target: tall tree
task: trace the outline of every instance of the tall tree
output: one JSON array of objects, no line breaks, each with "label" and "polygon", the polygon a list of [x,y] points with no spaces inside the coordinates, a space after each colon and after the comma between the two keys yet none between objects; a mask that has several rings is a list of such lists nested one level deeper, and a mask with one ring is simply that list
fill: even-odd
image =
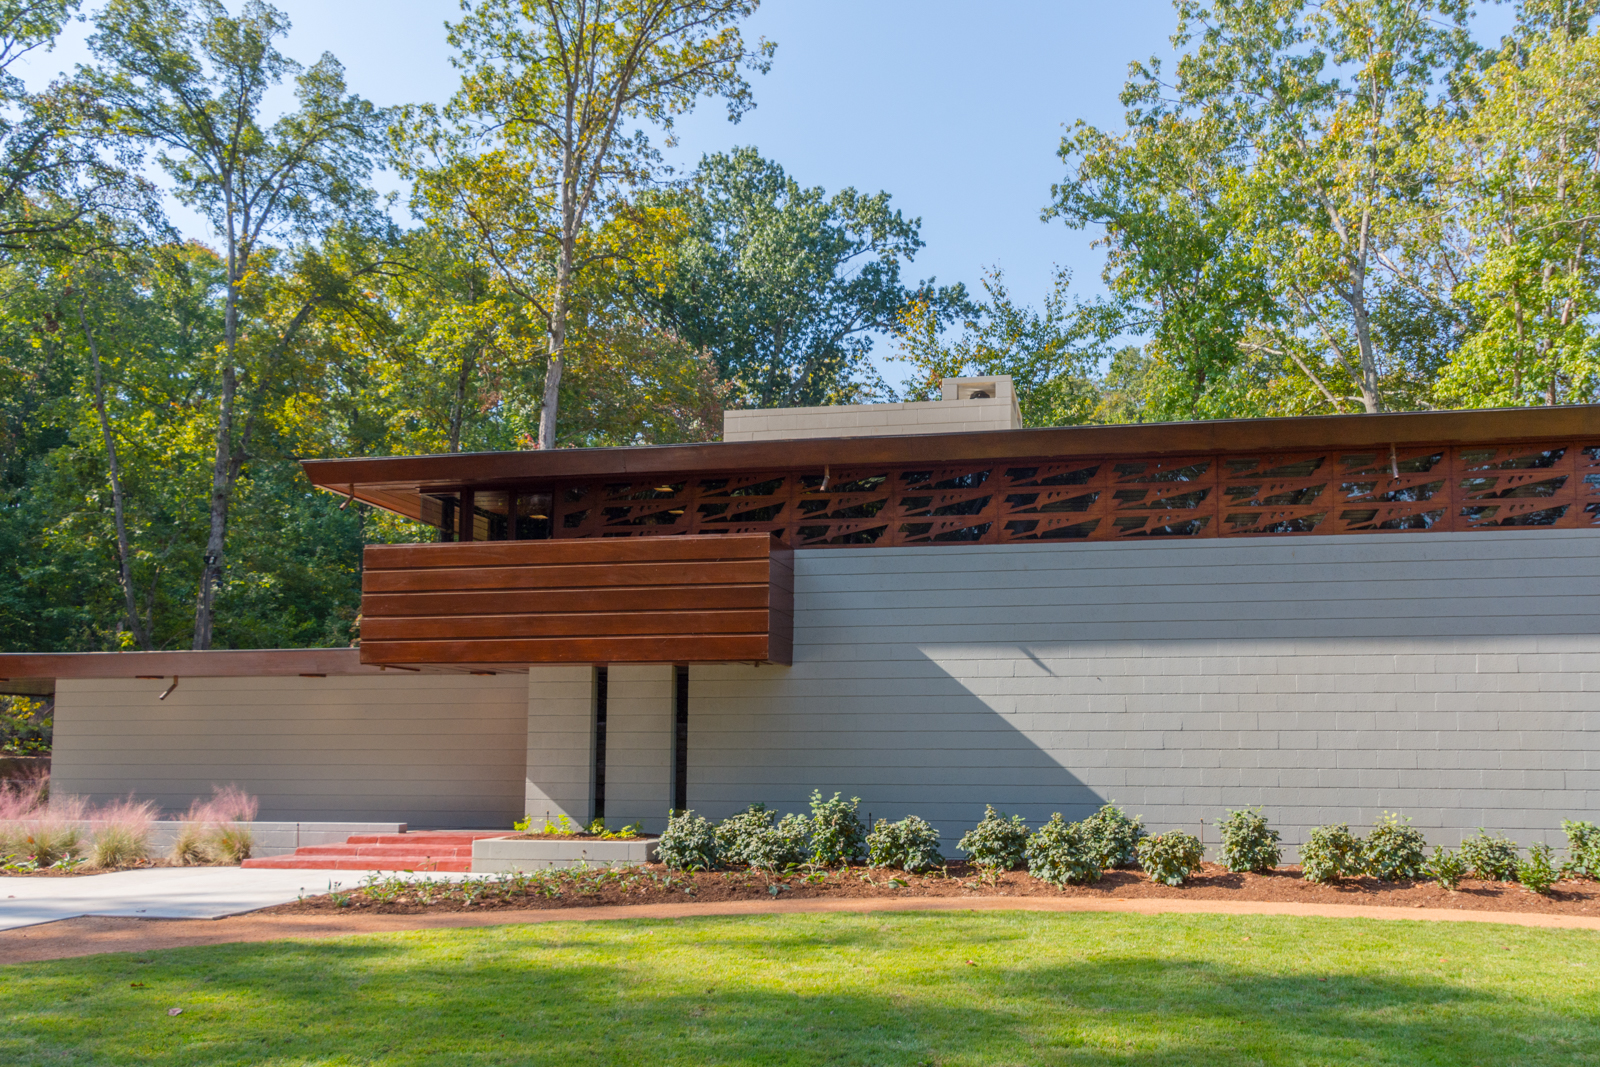
[{"label": "tall tree", "polygon": [[[274,239],[311,234],[364,213],[374,202],[368,180],[385,116],[370,104],[347,91],[342,67],[329,53],[307,69],[280,53],[272,43],[290,27],[283,13],[260,0],[247,0],[235,18],[216,0],[112,0],[97,14],[90,46],[101,65],[83,75],[102,100],[112,129],[121,137],[159,146],[158,162],[175,183],[178,199],[205,214],[223,241],[226,277],[214,454],[212,462],[208,538],[195,604],[193,648],[212,646],[216,591],[223,574],[230,501],[250,444],[236,425],[242,357],[241,310],[256,258]],[[265,126],[260,113],[265,92],[288,76],[294,79],[297,108]]]},{"label": "tall tree", "polygon": [[648,290],[662,320],[683,338],[713,355],[720,374],[734,384],[733,400],[743,406],[768,407],[854,402],[883,390],[868,359],[874,332],[893,330],[914,300],[941,325],[964,303],[962,288],[937,288],[932,279],[907,287],[900,272],[922,246],[919,221],[891,207],[888,193],[863,194],[849,187],[830,197],[821,187],[806,188],[753,147],[705,156],[689,182],[652,198],[684,220],[664,280]]},{"label": "tall tree", "polygon": [[[1173,43],[1184,51],[1171,84],[1164,83],[1157,62],[1137,66],[1123,98],[1130,104],[1130,134],[1120,139],[1082,128],[1063,144],[1063,155],[1076,169],[1057,189],[1055,209],[1072,223],[1105,225],[1112,250],[1108,271],[1166,319],[1162,296],[1172,262],[1177,276],[1224,283],[1205,287],[1220,298],[1181,302],[1176,332],[1196,338],[1195,351],[1225,357],[1269,357],[1296,373],[1336,411],[1351,402],[1368,412],[1415,403],[1430,374],[1406,344],[1384,345],[1387,337],[1409,338],[1401,322],[1421,312],[1437,319],[1451,315],[1448,287],[1428,274],[1406,243],[1415,218],[1437,210],[1440,192],[1426,152],[1431,130],[1456,104],[1455,90],[1476,51],[1466,31],[1471,0],[1178,0],[1179,26]],[[1143,171],[1185,206],[1171,231],[1151,226],[1153,198],[1131,185]],[[1221,321],[1205,313],[1187,324],[1189,310],[1228,309]],[[1239,280],[1244,301],[1226,295]],[[1162,252],[1179,241],[1175,260]]]},{"label": "tall tree", "polygon": [[1597,7],[1593,1],[1535,2],[1520,7],[1517,29],[1477,81],[1482,103],[1443,131],[1445,172],[1451,176],[1452,196],[1446,230],[1457,250],[1458,292],[1474,311],[1475,327],[1454,354],[1437,387],[1443,399],[1457,406],[1494,406],[1591,401],[1600,396],[1600,124],[1600,41],[1588,29]]},{"label": "tall tree", "polygon": [[897,333],[900,354],[893,358],[909,362],[915,368],[906,397],[912,400],[936,399],[943,377],[1009,375],[1013,380],[1025,426],[1072,425],[1091,420],[1098,398],[1094,370],[1106,349],[1107,327],[1116,324],[1092,305],[1074,305],[1068,296],[1069,274],[1059,270],[1041,312],[1018,303],[1011,295],[1000,270],[987,271],[982,281],[985,297],[963,317],[961,333],[947,338],[940,313],[925,299],[915,300],[901,313]]},{"label": "tall tree", "polygon": [[448,30],[464,76],[459,92],[442,112],[426,105],[410,111],[399,126],[399,139],[408,149],[404,173],[415,176],[418,211],[468,239],[506,287],[537,311],[545,326],[547,351],[537,446],[555,448],[574,291],[586,271],[627,250],[591,241],[593,227],[624,208],[628,193],[652,181],[662,164],[643,127],[650,124],[670,135],[675,117],[689,111],[701,97],[723,97],[734,122],[753,104],[741,70],[767,71],[774,46],[764,41],[747,49],[738,24],[757,9],[759,0],[483,0]]}]

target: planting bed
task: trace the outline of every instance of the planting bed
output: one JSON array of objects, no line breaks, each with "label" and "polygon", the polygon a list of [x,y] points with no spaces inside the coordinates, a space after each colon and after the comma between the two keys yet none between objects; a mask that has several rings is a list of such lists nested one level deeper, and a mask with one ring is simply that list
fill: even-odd
[{"label": "planting bed", "polygon": [[967,865],[953,864],[924,875],[869,868],[834,869],[809,882],[804,875],[768,875],[752,870],[682,873],[654,864],[640,867],[549,871],[522,877],[493,875],[454,885],[431,883],[403,892],[396,881],[376,884],[376,892],[356,888],[265,910],[283,915],[359,909],[382,914],[573,908],[612,905],[759,900],[1018,896],[1022,897],[1165,898],[1385,906],[1600,916],[1600,883],[1586,880],[1562,881],[1544,898],[1516,884],[1465,879],[1453,894],[1430,882],[1379,882],[1370,878],[1348,879],[1328,886],[1304,881],[1295,867],[1285,867],[1266,874],[1237,874],[1211,863],[1182,887],[1156,884],[1140,871],[1109,870],[1097,884],[1058,888],[1018,870],[987,879]]}]

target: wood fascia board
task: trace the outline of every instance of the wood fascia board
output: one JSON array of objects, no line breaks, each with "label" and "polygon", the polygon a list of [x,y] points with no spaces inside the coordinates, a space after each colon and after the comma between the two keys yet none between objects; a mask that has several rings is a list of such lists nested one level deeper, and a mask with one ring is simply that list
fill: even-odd
[{"label": "wood fascia board", "polygon": [[358,648],[298,649],[68,653],[22,653],[0,654],[0,679],[100,679],[148,677],[270,677],[308,675],[368,675],[380,673],[377,667],[362,664]]},{"label": "wood fascia board", "polygon": [[471,453],[428,456],[306,460],[301,463],[313,484],[338,492],[355,485],[360,500],[390,492],[407,498],[421,489],[493,484],[530,484],[583,478],[746,470],[787,470],[882,463],[935,463],[1053,457],[1143,456],[1423,444],[1491,443],[1600,434],[1600,404],[1552,407],[1296,417],[1106,426],[1063,427],[918,435]]}]

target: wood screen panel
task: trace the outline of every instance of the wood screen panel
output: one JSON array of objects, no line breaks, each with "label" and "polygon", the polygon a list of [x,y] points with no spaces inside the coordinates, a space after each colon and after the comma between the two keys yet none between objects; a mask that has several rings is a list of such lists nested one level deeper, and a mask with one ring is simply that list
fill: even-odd
[{"label": "wood screen panel", "polygon": [[792,552],[765,534],[367,546],[363,581],[361,662],[373,664],[503,665],[568,662],[618,663],[743,661],[789,663],[792,655]]}]

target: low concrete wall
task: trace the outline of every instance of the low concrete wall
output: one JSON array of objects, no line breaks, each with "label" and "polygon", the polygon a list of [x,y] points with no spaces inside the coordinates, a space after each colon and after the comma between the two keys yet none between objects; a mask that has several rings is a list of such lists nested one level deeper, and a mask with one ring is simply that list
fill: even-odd
[{"label": "low concrete wall", "polygon": [[512,838],[477,839],[473,843],[472,873],[502,873],[564,867],[638,865],[655,861],[657,843],[654,839],[632,840],[532,840]]},{"label": "low concrete wall", "polygon": [[[251,830],[254,838],[252,857],[265,857],[291,854],[298,848],[304,846],[342,844],[349,836],[357,834],[390,834],[407,832],[406,823],[257,822],[243,824]],[[159,855],[170,852],[183,825],[180,821],[164,821],[154,823],[152,839],[153,850]]]}]

